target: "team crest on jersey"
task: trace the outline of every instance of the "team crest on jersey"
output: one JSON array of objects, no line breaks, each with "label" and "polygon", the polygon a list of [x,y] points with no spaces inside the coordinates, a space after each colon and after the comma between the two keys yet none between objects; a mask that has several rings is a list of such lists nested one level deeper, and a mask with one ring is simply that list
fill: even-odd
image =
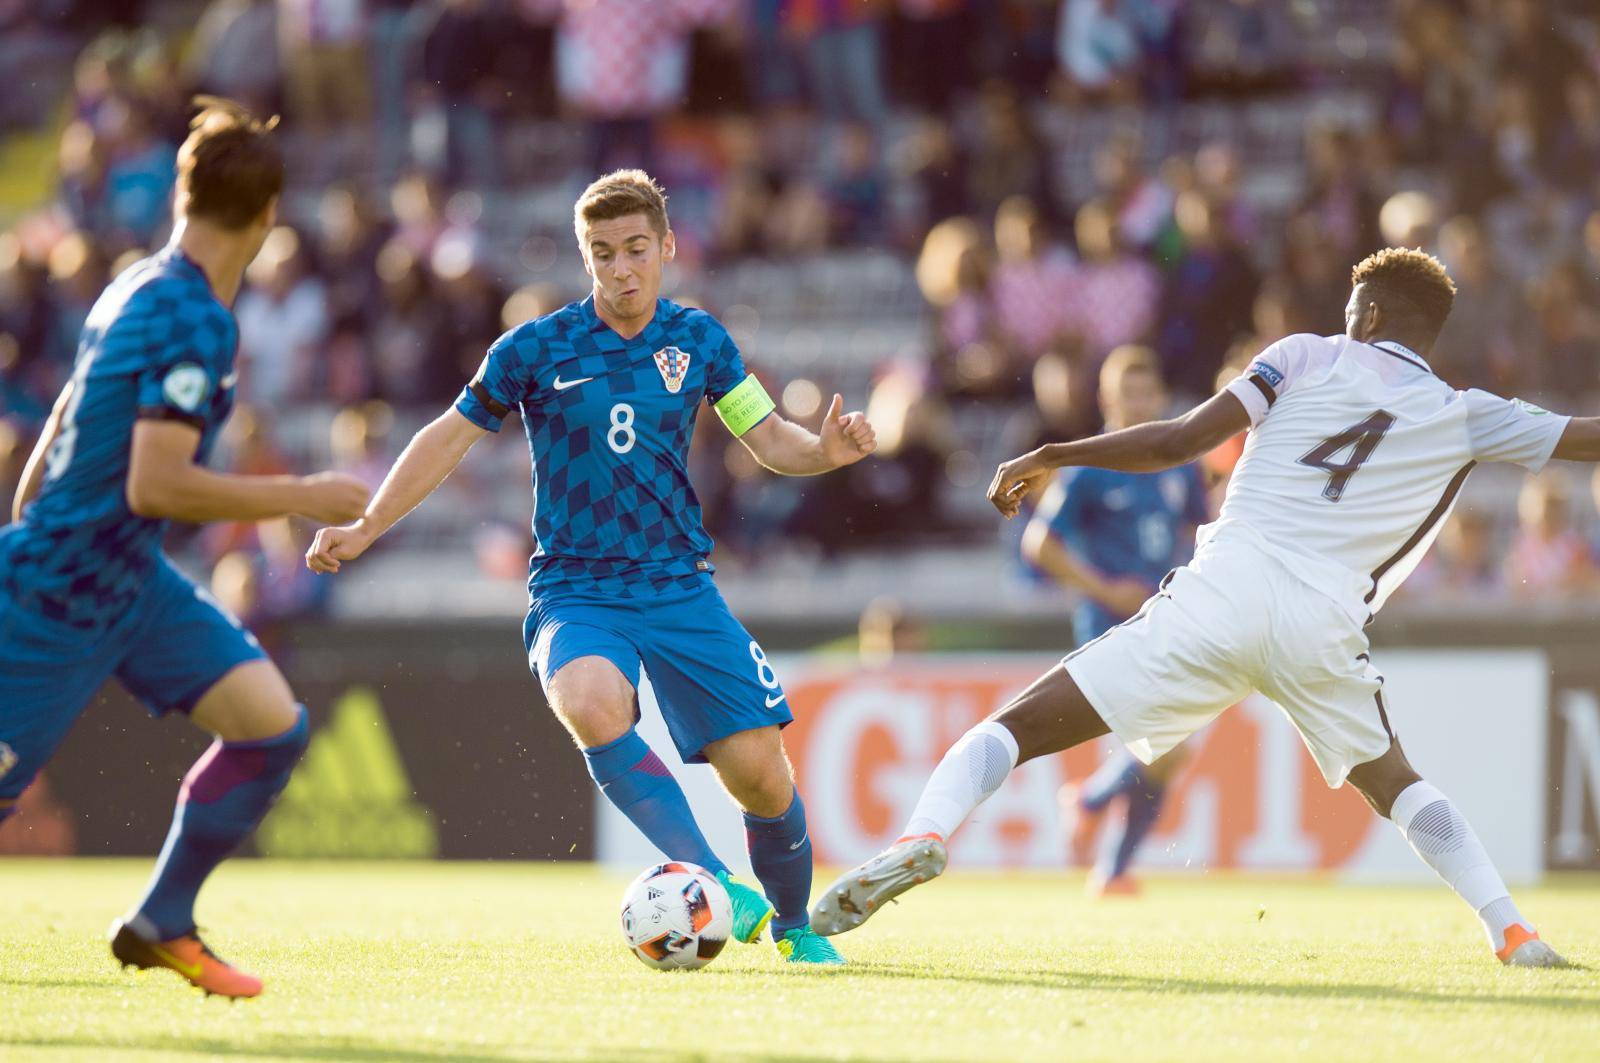
[{"label": "team crest on jersey", "polygon": [[667,347],[655,352],[654,359],[668,392],[675,394],[680,391],[687,373],[691,357],[689,353],[676,347]]},{"label": "team crest on jersey", "polygon": [[0,778],[6,776],[18,762],[19,757],[7,743],[0,742]]}]

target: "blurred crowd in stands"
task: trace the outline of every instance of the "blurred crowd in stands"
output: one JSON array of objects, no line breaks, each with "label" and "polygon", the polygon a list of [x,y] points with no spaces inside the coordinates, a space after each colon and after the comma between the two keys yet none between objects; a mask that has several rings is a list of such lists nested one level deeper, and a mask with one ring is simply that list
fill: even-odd
[{"label": "blurred crowd in stands", "polygon": [[[911,537],[992,542],[992,523],[951,496],[977,493],[1000,452],[1097,431],[1094,373],[1108,350],[1135,341],[1156,350],[1178,402],[1208,395],[1220,371],[1288,332],[1341,332],[1349,266],[1384,243],[1424,247],[1442,256],[1461,290],[1434,366],[1452,384],[1546,397],[1561,410],[1593,409],[1600,374],[1600,13],[1573,0],[448,0],[0,0],[0,158],[21,173],[28,144],[45,140],[43,202],[12,176],[0,188],[0,487],[8,490],[69,367],[85,314],[107,279],[166,239],[174,156],[195,91],[226,95],[283,118],[292,171],[282,215],[239,296],[242,384],[225,460],[247,472],[332,463],[378,479],[413,427],[452,398],[498,332],[584,294],[567,206],[590,176],[618,165],[645,165],[668,186],[680,251],[674,295],[716,310],[719,282],[758,262],[788,266],[867,253],[892,256],[915,299],[908,314],[886,299],[879,316],[905,340],[858,365],[805,373],[751,345],[746,354],[791,416],[814,419],[835,387],[865,391],[884,454],[845,475],[801,484],[772,479],[708,423],[697,445],[695,480],[725,563],[740,564],[781,544],[826,553]],[[1504,589],[1593,585],[1589,508],[1555,475],[1523,494],[1520,524],[1463,510],[1423,579]],[[451,514],[492,514],[498,524],[407,531],[414,546],[457,546],[468,535],[487,570],[514,575],[522,566],[525,448],[511,437],[458,474]],[[291,532],[221,528],[197,541],[245,603],[284,595],[288,610],[315,606],[318,585],[287,573],[298,550]],[[1290,114],[1263,158],[1223,132],[1272,104]],[[800,322],[772,312],[767,330]]]}]

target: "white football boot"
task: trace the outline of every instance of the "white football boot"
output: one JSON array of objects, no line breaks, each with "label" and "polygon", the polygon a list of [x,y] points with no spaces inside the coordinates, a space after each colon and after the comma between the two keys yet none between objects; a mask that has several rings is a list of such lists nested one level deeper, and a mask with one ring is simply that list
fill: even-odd
[{"label": "white football boot", "polygon": [[822,936],[833,936],[858,927],[888,902],[915,886],[935,878],[945,870],[948,858],[945,844],[935,834],[900,840],[880,854],[860,865],[834,882],[815,903],[810,912],[811,926]]}]

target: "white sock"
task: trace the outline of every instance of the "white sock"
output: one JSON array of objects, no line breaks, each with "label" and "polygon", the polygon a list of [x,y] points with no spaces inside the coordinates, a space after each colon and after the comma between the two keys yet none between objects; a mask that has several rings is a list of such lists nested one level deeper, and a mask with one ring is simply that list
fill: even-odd
[{"label": "white sock", "polygon": [[1515,922],[1532,932],[1533,926],[1522,917],[1478,837],[1451,801],[1439,790],[1424,780],[1407,787],[1395,800],[1389,816],[1418,855],[1480,916],[1493,949],[1498,951],[1505,946],[1505,930]]},{"label": "white sock", "polygon": [[902,836],[934,834],[946,841],[981,803],[997,791],[1017,762],[1019,749],[1015,738],[1003,724],[987,720],[971,729],[950,748],[928,780]]}]

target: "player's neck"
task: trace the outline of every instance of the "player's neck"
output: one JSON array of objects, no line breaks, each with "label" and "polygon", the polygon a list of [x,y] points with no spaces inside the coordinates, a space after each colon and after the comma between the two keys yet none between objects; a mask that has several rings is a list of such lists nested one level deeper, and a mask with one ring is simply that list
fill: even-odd
[{"label": "player's neck", "polygon": [[178,219],[171,242],[202,271],[217,299],[231,308],[239,292],[245,270],[254,254],[245,240],[211,226],[186,219]]},{"label": "player's neck", "polygon": [[596,292],[593,305],[597,317],[624,340],[631,340],[644,331],[654,317],[657,309],[657,302],[651,302],[648,312],[629,318],[622,318],[613,313],[602,301]]}]

